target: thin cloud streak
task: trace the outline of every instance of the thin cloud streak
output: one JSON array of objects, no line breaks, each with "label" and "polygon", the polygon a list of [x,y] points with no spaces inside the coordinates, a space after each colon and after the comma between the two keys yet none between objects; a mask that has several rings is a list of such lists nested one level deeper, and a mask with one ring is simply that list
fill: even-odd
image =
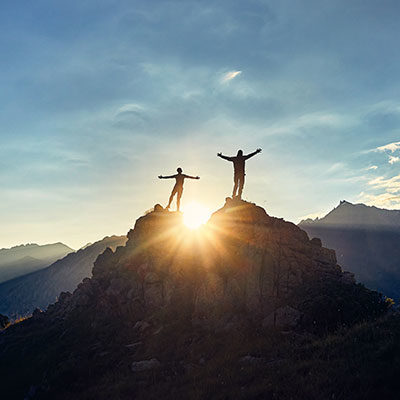
[{"label": "thin cloud streak", "polygon": [[230,71],[224,74],[221,80],[221,83],[226,83],[232,80],[238,76],[243,72],[238,70],[236,71]]}]

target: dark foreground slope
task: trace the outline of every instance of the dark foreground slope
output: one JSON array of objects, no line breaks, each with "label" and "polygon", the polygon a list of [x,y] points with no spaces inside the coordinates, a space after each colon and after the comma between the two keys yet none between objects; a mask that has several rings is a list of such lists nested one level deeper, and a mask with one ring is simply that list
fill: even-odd
[{"label": "dark foreground slope", "polygon": [[100,254],[108,247],[113,249],[126,243],[126,236],[110,236],[85,248],[69,254],[48,267],[0,284],[0,313],[4,314],[12,318],[23,317],[32,313],[35,308],[45,309],[51,303],[55,302],[60,293],[64,291],[73,291],[82,280],[86,277],[90,277],[94,262],[99,254]]},{"label": "dark foreground slope", "polygon": [[268,398],[289,399],[376,398],[376,393],[385,393],[389,399],[398,385],[393,377],[399,370],[393,367],[393,359],[398,356],[399,324],[396,317],[384,317],[388,304],[380,295],[356,284],[337,264],[334,252],[322,247],[318,240],[310,241],[305,233],[293,224],[268,216],[262,208],[246,202],[231,201],[214,214],[204,230],[193,233],[184,228],[179,214],[165,211],[160,208],[137,220],[134,230],[129,232],[127,246],[105,251],[96,261],[92,278],[84,280],[72,294],[62,294],[58,302],[43,313],[35,312],[32,318],[7,328],[0,337],[0,375],[5,379],[8,398],[65,399],[231,399]]},{"label": "dark foreground slope", "polygon": [[350,268],[358,280],[367,286],[398,300],[400,295],[400,210],[386,210],[367,206],[363,204],[352,204],[343,200],[338,206],[322,219],[303,221],[298,225],[312,237],[319,237],[327,247],[335,249],[340,264]]}]

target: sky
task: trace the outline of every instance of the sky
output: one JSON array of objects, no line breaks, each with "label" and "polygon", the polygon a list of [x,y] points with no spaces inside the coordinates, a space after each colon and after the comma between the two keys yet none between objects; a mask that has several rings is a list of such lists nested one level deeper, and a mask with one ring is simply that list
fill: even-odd
[{"label": "sky", "polygon": [[244,198],[265,208],[267,213],[297,223],[304,217],[324,215],[342,200],[400,210],[400,54],[398,50],[400,2],[393,0],[352,0],[208,1],[124,0],[14,1],[2,0],[0,11],[0,248],[34,241],[41,244],[61,241],[75,248],[113,234],[125,234],[142,214],[157,203],[166,204],[173,181],[156,179],[159,174],[171,175],[179,165],[188,174],[201,176],[200,181],[186,181],[183,202],[197,201],[216,211],[232,191],[232,164],[215,157],[218,152],[233,156],[241,148],[246,154],[262,147],[263,152],[248,161]]}]

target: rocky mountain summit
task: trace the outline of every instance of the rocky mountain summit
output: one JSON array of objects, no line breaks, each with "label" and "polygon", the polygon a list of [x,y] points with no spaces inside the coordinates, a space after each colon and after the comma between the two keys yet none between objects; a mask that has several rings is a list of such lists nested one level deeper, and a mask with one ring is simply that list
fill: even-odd
[{"label": "rocky mountain summit", "polygon": [[306,285],[331,282],[338,284],[355,284],[351,273],[345,272],[337,265],[335,251],[322,247],[319,239],[309,240],[307,234],[292,223],[268,216],[264,209],[248,202],[228,200],[224,207],[213,214],[208,223],[200,232],[192,232],[182,224],[182,214],[167,211],[158,206],[150,213],[138,219],[133,230],[128,233],[128,240],[125,247],[120,247],[114,252],[108,249],[95,261],[92,280],[86,279],[66,302],[71,307],[93,305],[99,308],[93,312],[103,316],[108,312],[114,313],[113,306],[118,308],[118,312],[134,318],[138,311],[134,308],[139,306],[140,314],[154,312],[159,309],[177,309],[181,315],[185,313],[195,320],[207,320],[216,316],[216,308],[222,307],[224,313],[244,310],[255,318],[271,318],[270,314],[282,307],[295,306],[297,292]]},{"label": "rocky mountain summit", "polygon": [[[192,231],[183,225],[182,214],[165,210],[157,204],[151,212],[137,220],[133,230],[129,230],[127,245],[105,250],[95,261],[92,278],[85,278],[73,293],[62,293],[56,303],[49,306],[46,312],[35,311],[30,319],[8,327],[1,336],[0,364],[0,373],[23,394],[31,393],[30,398],[86,399],[127,398],[237,398],[226,391],[242,391],[242,398],[249,398],[252,389],[247,381],[254,378],[254,372],[294,363],[293,348],[312,342],[313,338],[359,322],[373,320],[384,314],[389,306],[384,297],[356,283],[351,273],[345,273],[337,263],[334,250],[323,248],[319,239],[309,239],[306,233],[294,224],[269,216],[262,207],[244,201],[227,199],[225,205],[212,215],[208,223],[200,229]],[[259,386],[259,394],[282,391],[271,382]],[[238,380],[225,387],[224,382],[237,374]],[[310,398],[304,386],[304,398]],[[250,369],[253,375],[246,375]]]}]

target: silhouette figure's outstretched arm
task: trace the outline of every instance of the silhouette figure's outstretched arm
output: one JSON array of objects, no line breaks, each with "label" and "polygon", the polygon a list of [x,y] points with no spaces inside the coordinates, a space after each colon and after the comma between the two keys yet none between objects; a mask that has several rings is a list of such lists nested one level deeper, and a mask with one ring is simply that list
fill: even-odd
[{"label": "silhouette figure's outstretched arm", "polygon": [[195,177],[187,175],[184,175],[185,178],[194,179],[200,179],[200,177],[198,176]]},{"label": "silhouette figure's outstretched arm", "polygon": [[222,155],[221,151],[220,153],[217,154],[217,156],[228,161],[233,161],[233,157],[226,156]]},{"label": "silhouette figure's outstretched arm", "polygon": [[169,179],[177,177],[175,176],[177,175],[165,176],[159,175],[158,178],[161,179]]},{"label": "silhouette figure's outstretched arm", "polygon": [[254,156],[262,151],[261,148],[258,148],[257,150],[252,153],[249,154],[244,156],[244,157],[246,160]]}]

